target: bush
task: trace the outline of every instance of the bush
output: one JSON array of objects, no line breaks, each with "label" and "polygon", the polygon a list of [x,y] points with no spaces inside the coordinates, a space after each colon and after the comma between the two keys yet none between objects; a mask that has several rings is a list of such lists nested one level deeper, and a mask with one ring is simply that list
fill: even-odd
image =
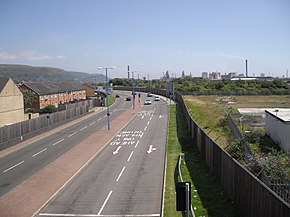
[{"label": "bush", "polygon": [[54,106],[56,105],[50,105],[46,106],[43,110],[43,113],[53,113],[58,111],[58,109]]}]

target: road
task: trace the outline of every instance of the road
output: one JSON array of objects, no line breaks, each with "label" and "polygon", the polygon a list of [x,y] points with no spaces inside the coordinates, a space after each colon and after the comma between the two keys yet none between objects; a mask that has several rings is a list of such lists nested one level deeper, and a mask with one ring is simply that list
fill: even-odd
[{"label": "road", "polygon": [[[68,151],[102,127],[107,125],[106,109],[104,108],[101,112],[90,115],[78,122],[75,121],[67,127],[59,131],[52,130],[49,135],[24,147],[10,153],[0,156],[0,197],[1,197],[50,163]],[[124,97],[122,97],[117,99],[116,103],[111,107],[111,120],[117,117],[133,105],[129,102],[125,102]]]},{"label": "road", "polygon": [[165,156],[168,118],[168,107],[164,101],[157,101],[143,107],[143,109],[125,128],[120,131],[89,165],[64,188],[47,204],[40,211],[36,216],[124,216],[161,216],[164,175]]}]

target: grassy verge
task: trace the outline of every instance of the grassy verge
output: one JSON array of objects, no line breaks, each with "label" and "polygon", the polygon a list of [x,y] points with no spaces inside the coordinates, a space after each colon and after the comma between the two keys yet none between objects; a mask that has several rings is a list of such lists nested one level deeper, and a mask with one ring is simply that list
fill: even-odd
[{"label": "grassy verge", "polygon": [[109,102],[109,106],[111,106],[116,100],[117,99],[113,96],[109,95],[108,102]]},{"label": "grassy verge", "polygon": [[236,211],[232,203],[219,184],[215,180],[210,173],[208,168],[205,163],[203,163],[199,152],[192,143],[181,108],[177,105],[171,105],[170,110],[170,117],[168,137],[167,156],[166,185],[165,193],[164,216],[167,217],[171,217],[184,216],[181,212],[176,212],[175,189],[175,183],[179,181],[178,172],[178,157],[181,152],[185,153],[185,156],[182,162],[182,172],[184,180],[192,183],[192,204],[195,209],[195,213],[196,217],[205,216],[211,216],[215,217],[222,216],[229,216],[227,217],[237,216]]}]

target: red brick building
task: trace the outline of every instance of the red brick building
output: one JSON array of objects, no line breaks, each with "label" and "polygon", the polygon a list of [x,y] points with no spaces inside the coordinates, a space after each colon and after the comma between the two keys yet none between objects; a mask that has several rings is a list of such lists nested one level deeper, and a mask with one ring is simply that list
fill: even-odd
[{"label": "red brick building", "polygon": [[80,83],[66,82],[25,82],[19,87],[22,92],[29,91],[35,95],[35,101],[32,107],[38,111],[42,110],[44,108],[49,105],[55,105],[57,108],[59,104],[69,103],[87,99],[86,98],[86,91],[84,87]]}]

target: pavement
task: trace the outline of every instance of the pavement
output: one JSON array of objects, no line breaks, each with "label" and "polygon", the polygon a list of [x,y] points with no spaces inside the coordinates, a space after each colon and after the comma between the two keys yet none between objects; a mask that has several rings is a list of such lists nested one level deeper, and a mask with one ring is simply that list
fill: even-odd
[{"label": "pavement", "polygon": [[[136,105],[134,110],[131,108],[115,119],[111,121],[111,129],[107,131],[107,126],[105,126],[57,159],[16,187],[4,196],[0,198],[0,217],[24,217],[33,216],[47,203],[51,200],[68,184],[86,167],[90,164],[90,163],[115,136],[142,110],[143,104],[139,105]],[[31,139],[13,147],[0,152],[0,156],[13,152],[16,149],[21,148],[25,145],[30,145]],[[40,136],[33,138],[34,140],[40,139],[47,135],[44,134]],[[58,130],[59,128],[53,130],[47,133],[52,133]],[[60,128],[66,127],[68,125],[65,125]],[[68,123],[73,125],[74,122]]]}]

